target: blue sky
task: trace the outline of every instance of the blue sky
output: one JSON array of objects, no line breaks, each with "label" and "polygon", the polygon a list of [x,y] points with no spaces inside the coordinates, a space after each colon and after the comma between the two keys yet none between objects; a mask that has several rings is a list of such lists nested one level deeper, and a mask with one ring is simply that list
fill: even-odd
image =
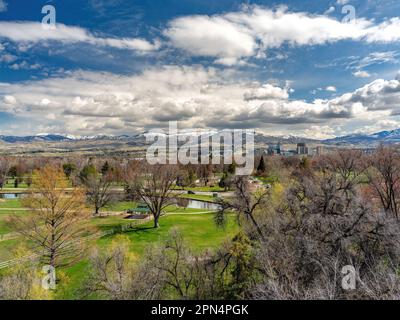
[{"label": "blue sky", "polygon": [[[400,83],[398,79],[400,52],[400,3],[394,0],[360,1],[336,0],[324,1],[231,1],[179,0],[148,1],[100,0],[77,1],[0,0],[0,134],[65,133],[79,135],[108,134],[130,134],[157,127],[165,127],[168,120],[177,120],[182,128],[252,128],[269,134],[286,135],[291,134],[325,138],[357,132],[376,132],[400,127]],[[56,29],[47,31],[42,28],[42,8],[52,4],[56,10]],[[341,20],[353,9],[356,17],[348,23]]]}]

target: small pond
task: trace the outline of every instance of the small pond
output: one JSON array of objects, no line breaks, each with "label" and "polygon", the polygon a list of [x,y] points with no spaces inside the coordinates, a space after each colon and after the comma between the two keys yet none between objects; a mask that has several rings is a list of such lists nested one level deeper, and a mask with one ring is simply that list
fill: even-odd
[{"label": "small pond", "polygon": [[194,209],[199,209],[207,211],[216,211],[220,209],[220,205],[215,203],[208,202],[190,199],[179,198],[178,200],[177,198],[177,205],[181,207],[184,207]]},{"label": "small pond", "polygon": [[20,193],[15,194],[17,193],[2,193],[4,194],[0,194],[0,199],[15,199],[20,198],[24,195]]}]

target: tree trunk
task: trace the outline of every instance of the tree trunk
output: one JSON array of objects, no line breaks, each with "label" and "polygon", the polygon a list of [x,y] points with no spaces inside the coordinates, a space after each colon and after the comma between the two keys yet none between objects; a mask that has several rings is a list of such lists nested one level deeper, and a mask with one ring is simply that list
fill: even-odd
[{"label": "tree trunk", "polygon": [[260,227],[255,219],[251,213],[247,213],[247,214],[250,218],[254,226],[255,226],[258,233],[262,240],[266,240],[265,239],[264,235]]},{"label": "tree trunk", "polygon": [[54,268],[56,267],[55,254],[55,250],[53,249],[51,249],[49,262],[50,266],[52,266]]},{"label": "tree trunk", "polygon": [[158,228],[160,227],[159,224],[159,215],[154,215],[154,228]]}]

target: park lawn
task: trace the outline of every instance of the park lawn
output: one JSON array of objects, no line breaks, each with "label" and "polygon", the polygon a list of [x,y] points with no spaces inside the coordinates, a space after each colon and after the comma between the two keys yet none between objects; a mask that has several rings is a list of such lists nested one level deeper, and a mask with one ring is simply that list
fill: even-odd
[{"label": "park lawn", "polygon": [[[16,210],[15,211],[11,210],[1,210],[2,209],[6,208],[13,209],[18,209],[22,207],[21,203],[19,199],[0,199],[0,234],[1,235],[12,232],[14,230],[11,230],[6,221],[9,216],[14,214],[19,215],[26,214],[27,212],[26,211]],[[1,248],[1,243],[0,246]]]},{"label": "park lawn", "polygon": [[111,216],[97,217],[90,219],[89,223],[88,224],[89,227],[95,227],[101,231],[108,231],[118,226],[128,224],[133,220],[124,219],[125,216],[121,215],[117,215],[119,216]]},{"label": "park lawn", "polygon": [[[215,225],[213,213],[193,215],[183,214],[170,215],[164,216],[160,218],[160,228],[156,229],[153,228],[153,220],[125,233],[131,241],[132,245],[131,248],[132,252],[139,256],[143,254],[145,249],[148,245],[157,243],[166,239],[170,230],[175,227],[179,230],[193,251],[199,253],[205,249],[218,247],[223,241],[232,236],[238,231],[236,220],[233,214],[229,215],[227,224],[225,228],[220,228]],[[98,240],[99,246],[105,246],[111,243],[113,236],[108,236]]]},{"label": "park lawn", "polygon": [[[0,211],[0,236],[4,235],[13,231],[8,225],[7,222],[7,218],[10,216],[7,214],[2,214]],[[0,245],[1,247],[1,242]]]},{"label": "park lawn", "polygon": [[14,231],[9,227],[9,226],[7,222],[7,218],[14,214],[17,215],[25,215],[29,213],[27,211],[17,210],[19,211],[5,210],[1,210],[0,208],[0,235],[3,235]]},{"label": "park lawn", "polygon": [[203,212],[201,213],[207,212],[212,210],[199,209],[193,208],[180,207],[172,205],[170,206],[168,206],[165,210],[166,213],[178,213],[187,214],[194,213],[198,213]]},{"label": "park lawn", "polygon": [[20,200],[21,199],[0,199],[0,209],[3,208],[22,208],[22,204]]},{"label": "park lawn", "polygon": [[[212,249],[217,247],[225,240],[232,237],[237,232],[238,228],[236,221],[233,217],[229,217],[227,225],[225,229],[217,228],[214,223],[213,214],[194,214],[205,211],[201,209],[184,208],[173,206],[169,206],[166,211],[173,214],[161,217],[160,222],[161,227],[157,229],[152,228],[153,222],[151,221],[130,231],[125,233],[132,242],[131,251],[139,258],[144,252],[146,247],[151,244],[155,244],[163,241],[167,236],[169,231],[175,226],[181,231],[185,239],[194,252],[198,253],[208,248]],[[67,287],[60,294],[60,298],[74,299],[75,295],[75,290],[80,287],[87,265],[87,260],[85,259],[80,262],[67,269],[63,270],[69,278]],[[93,218],[90,220],[89,225],[101,230],[106,231],[121,225],[129,224],[132,220],[124,219],[123,215],[112,216]],[[13,258],[12,253],[21,241],[17,239],[0,241],[0,261],[4,261]],[[0,234],[4,234],[12,232],[7,225],[5,220],[11,214],[27,214],[28,212],[22,211],[0,210]],[[131,208],[136,205],[132,202],[120,202],[112,205],[111,208],[117,211],[123,211],[120,209]],[[111,244],[115,236],[108,236],[101,239],[97,240],[97,244],[104,248]],[[19,199],[7,199],[2,204],[6,203],[2,208],[20,207]]]},{"label": "park lawn", "polygon": [[13,252],[18,246],[21,242],[20,240],[16,239],[12,239],[10,240],[0,241],[0,262],[6,261],[12,259],[13,259]]},{"label": "park lawn", "polygon": [[[10,215],[14,213],[15,212],[7,211],[0,211],[0,235],[3,235],[12,232],[11,228],[8,226],[7,219]],[[1,246],[1,241],[0,243],[0,248]],[[0,249],[1,251],[1,247]]]},{"label": "park lawn", "polygon": [[[224,229],[217,227],[214,222],[214,216],[211,212],[210,214],[199,214],[197,215],[183,214],[172,215],[161,217],[160,222],[160,228],[154,230],[152,221],[135,228],[131,231],[123,233],[131,242],[130,250],[138,260],[142,256],[149,245],[161,243],[167,238],[170,231],[175,227],[181,232],[186,242],[195,254],[203,252],[207,249],[216,249],[225,241],[233,237],[238,232],[239,227],[233,214],[229,214],[227,224]],[[80,287],[85,276],[86,269],[88,264],[86,258],[80,262],[69,268],[62,270],[68,278],[68,287],[60,294],[59,298],[74,299],[77,291]],[[101,248],[108,248],[115,238],[115,234],[111,236],[107,236],[97,240],[97,245]]]},{"label": "park lawn", "polygon": [[[14,179],[8,179],[7,183],[4,186],[4,188],[14,188],[15,186],[14,182],[15,183]],[[28,185],[25,183],[23,182],[18,184],[18,188],[16,189],[21,188],[28,188]]]},{"label": "park lawn", "polygon": [[[100,210],[100,212],[123,212],[125,213],[128,209],[132,209],[136,207],[138,203],[134,202],[127,201],[123,201],[121,202],[117,202],[105,207]],[[190,213],[203,212],[206,210],[198,209],[184,208],[173,205],[169,205],[165,210],[167,212],[175,212]]]},{"label": "park lawn", "polygon": [[101,209],[100,211],[105,212],[125,212],[129,209],[131,209],[135,207],[136,205],[136,203],[131,201],[118,201],[120,202],[115,202]]},{"label": "park lawn", "polygon": [[[112,229],[120,225],[129,225],[133,220],[124,219],[125,215],[120,215],[118,216],[109,216],[92,218],[88,223],[88,227],[95,227],[103,231],[107,231]],[[14,231],[8,226],[7,219],[12,214],[20,215],[24,215],[29,214],[29,212],[20,210],[17,211],[7,210],[2,211],[0,207],[0,236]],[[205,212],[201,209],[183,208],[174,206],[171,206],[166,209],[167,214],[168,213],[180,214],[178,213],[186,214]],[[115,209],[119,209],[125,205],[124,203],[120,203],[116,205]],[[129,203],[131,208],[133,203]]]}]

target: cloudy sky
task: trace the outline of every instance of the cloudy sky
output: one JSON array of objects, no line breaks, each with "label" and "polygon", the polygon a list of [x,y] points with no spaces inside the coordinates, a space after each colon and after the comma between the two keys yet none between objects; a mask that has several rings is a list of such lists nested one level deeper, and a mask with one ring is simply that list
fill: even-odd
[{"label": "cloudy sky", "polygon": [[[153,128],[163,128],[170,120],[178,120],[180,128],[253,128],[264,133],[278,135],[299,135],[317,138],[325,138],[353,133],[372,132],[400,128],[400,0],[306,0],[302,1],[234,0],[71,0],[65,1],[27,0],[0,0],[0,134],[26,135],[44,133],[62,133],[78,135],[113,134],[132,134]],[[56,29],[44,28],[42,9],[46,4],[56,7]]]}]

